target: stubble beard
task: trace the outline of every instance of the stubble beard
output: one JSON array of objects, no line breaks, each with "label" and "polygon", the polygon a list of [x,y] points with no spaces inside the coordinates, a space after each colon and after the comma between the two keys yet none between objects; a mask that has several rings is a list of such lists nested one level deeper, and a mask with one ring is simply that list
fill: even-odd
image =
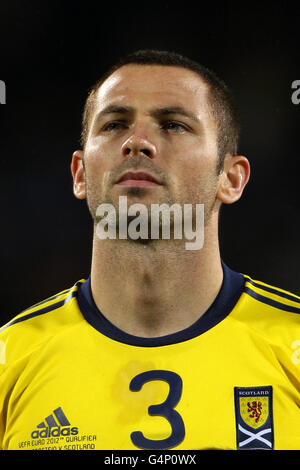
[{"label": "stubble beard", "polygon": [[[168,193],[158,199],[152,202],[152,204],[165,204],[170,207],[178,203],[183,209],[185,204],[193,204],[192,218],[193,229],[195,229],[195,204],[204,204],[204,227],[208,226],[217,203],[216,195],[217,181],[217,174],[210,183],[205,185],[204,191],[196,191],[192,192],[189,187],[183,198],[173,196],[168,188],[164,187]],[[118,237],[120,227],[119,222],[120,213],[119,210],[119,200],[116,201],[116,197],[113,197],[113,184],[108,185],[108,187],[104,192],[100,185],[101,184],[90,181],[89,177],[85,173],[86,193],[86,197],[88,208],[92,218],[95,228],[101,217],[96,215],[97,209],[101,204],[109,204],[114,207],[116,214],[116,232]],[[148,234],[151,234],[151,203],[144,204],[145,197],[150,193],[146,188],[136,187],[131,188],[126,188],[126,194],[128,201],[128,207],[132,204],[139,202],[145,205],[148,211],[148,216],[146,222],[148,225]],[[171,239],[174,234],[174,213],[170,210],[170,229]],[[139,238],[131,241],[137,243],[148,244],[155,240],[151,240],[150,235],[148,239],[143,239]],[[127,214],[127,230],[130,223],[137,216],[131,216]],[[159,220],[159,233],[161,238],[162,230],[162,217]]]}]

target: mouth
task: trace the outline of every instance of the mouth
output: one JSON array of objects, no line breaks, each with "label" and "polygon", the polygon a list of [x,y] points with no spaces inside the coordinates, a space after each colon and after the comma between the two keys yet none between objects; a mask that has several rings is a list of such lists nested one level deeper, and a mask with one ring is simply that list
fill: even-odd
[{"label": "mouth", "polygon": [[117,182],[116,184],[123,186],[147,187],[151,187],[160,186],[163,184],[160,182],[154,177],[148,173],[144,172],[134,172],[130,171],[123,174]]}]

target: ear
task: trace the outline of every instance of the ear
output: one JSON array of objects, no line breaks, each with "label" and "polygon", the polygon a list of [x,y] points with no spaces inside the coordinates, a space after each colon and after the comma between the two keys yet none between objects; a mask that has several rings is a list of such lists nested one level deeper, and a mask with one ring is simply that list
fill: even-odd
[{"label": "ear", "polygon": [[77,150],[72,154],[71,171],[73,179],[73,192],[75,196],[79,199],[86,199],[85,173],[83,159],[83,150]]},{"label": "ear", "polygon": [[248,181],[250,176],[250,164],[247,158],[243,156],[233,156],[228,154],[225,158],[224,163],[223,170],[220,176],[219,183],[219,187],[217,193],[217,199],[226,204],[231,204],[239,200]]}]

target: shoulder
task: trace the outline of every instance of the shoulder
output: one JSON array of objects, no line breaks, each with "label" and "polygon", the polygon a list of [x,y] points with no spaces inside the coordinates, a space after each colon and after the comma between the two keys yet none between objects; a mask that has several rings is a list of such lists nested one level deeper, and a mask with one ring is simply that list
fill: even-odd
[{"label": "shoulder", "polygon": [[28,308],[14,317],[7,323],[0,328],[0,363],[5,364],[11,363],[34,350],[40,345],[44,343],[52,336],[63,329],[81,320],[82,317],[76,299],[78,288],[85,280],[80,280],[71,287],[64,290]]},{"label": "shoulder", "polygon": [[274,344],[284,344],[290,346],[296,340],[300,339],[300,296],[291,292],[252,278],[248,275],[244,275],[244,285],[242,293],[235,307],[231,313],[231,318],[241,323],[249,330],[257,334],[262,338]]},{"label": "shoulder", "polygon": [[244,292],[254,299],[258,302],[265,305],[272,307],[278,311],[287,312],[296,314],[300,314],[300,296],[291,292],[255,279],[253,279],[249,276],[245,275],[244,274],[245,282]]}]

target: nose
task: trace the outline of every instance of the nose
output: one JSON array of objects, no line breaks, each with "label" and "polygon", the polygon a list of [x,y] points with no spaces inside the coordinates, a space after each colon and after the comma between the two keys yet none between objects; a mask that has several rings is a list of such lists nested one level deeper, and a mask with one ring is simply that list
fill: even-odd
[{"label": "nose", "polygon": [[122,144],[122,154],[124,157],[135,156],[146,156],[151,159],[155,158],[157,152],[157,148],[155,144],[149,140],[149,138],[142,135],[136,131]]}]

